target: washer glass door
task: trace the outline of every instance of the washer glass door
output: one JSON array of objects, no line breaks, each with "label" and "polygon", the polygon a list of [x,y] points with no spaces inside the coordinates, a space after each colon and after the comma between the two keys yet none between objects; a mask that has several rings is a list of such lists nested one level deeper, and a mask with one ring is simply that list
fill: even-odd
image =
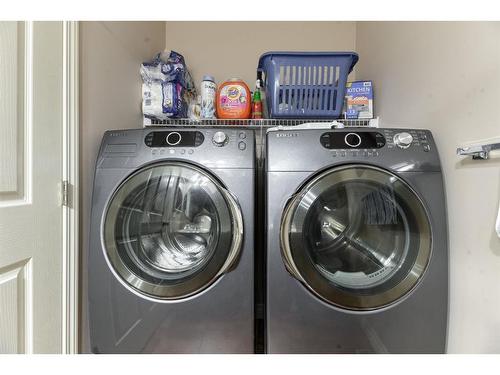
[{"label": "washer glass door", "polygon": [[154,165],[140,170],[129,177],[119,186],[109,203],[103,221],[104,253],[114,273],[123,284],[137,293],[156,300],[175,300],[188,297],[204,290],[230,269],[240,252],[243,226],[241,212],[235,200],[225,188],[206,172],[201,169],[188,164],[171,162]]},{"label": "washer glass door", "polygon": [[328,303],[351,310],[372,310],[392,304],[410,292],[423,276],[431,255],[431,233],[429,221],[424,206],[413,190],[402,179],[385,170],[369,166],[352,165],[335,168],[322,173],[305,186],[287,205],[282,219],[281,236],[282,253],[287,269],[309,289]]}]

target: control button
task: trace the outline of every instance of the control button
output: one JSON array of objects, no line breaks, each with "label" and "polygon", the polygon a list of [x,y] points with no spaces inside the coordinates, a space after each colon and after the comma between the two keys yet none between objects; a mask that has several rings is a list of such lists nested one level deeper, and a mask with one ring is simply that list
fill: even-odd
[{"label": "control button", "polygon": [[420,138],[420,140],[427,140],[427,137],[425,133],[421,133]]},{"label": "control button", "polygon": [[225,146],[227,143],[229,139],[227,135],[223,132],[221,131],[217,131],[213,136],[212,140],[215,146],[220,147]]},{"label": "control button", "polygon": [[157,149],[153,149],[152,152],[153,156],[154,155],[158,154],[158,150]]},{"label": "control button", "polygon": [[242,151],[246,149],[246,143],[242,141],[241,140],[238,144],[238,145],[239,150],[243,150]]},{"label": "control button", "polygon": [[340,154],[341,157],[345,157],[346,156],[346,152],[345,151],[341,151]]},{"label": "control button", "polygon": [[161,156],[162,155],[165,153],[165,149],[161,149],[160,152]]},{"label": "control button", "polygon": [[246,137],[246,133],[244,132],[240,132],[239,134],[239,138],[241,139],[245,139]]},{"label": "control button", "polygon": [[183,149],[179,152],[183,155],[184,155],[186,151],[187,150]]},{"label": "control button", "polygon": [[368,152],[366,150],[364,151],[363,151],[362,155],[363,157],[367,157],[368,156]]},{"label": "control button", "polygon": [[181,141],[181,137],[180,133],[176,132],[171,132],[167,135],[166,139],[166,143],[171,146],[174,146],[180,143]]},{"label": "control button", "polygon": [[410,133],[404,132],[400,132],[402,133],[397,133],[394,137],[394,143],[399,147],[403,149],[405,149],[409,147],[413,141],[413,137]]},{"label": "control button", "polygon": [[373,154],[373,156],[379,156],[379,152],[378,151],[374,151]]},{"label": "control button", "polygon": [[202,133],[200,132],[196,132],[195,137],[195,142],[194,146],[196,147],[200,146],[203,142],[204,141],[204,137]]},{"label": "control button", "polygon": [[423,144],[423,150],[426,152],[430,151],[430,147],[429,144],[425,144],[424,146]]},{"label": "control button", "polygon": [[354,133],[349,133],[345,136],[344,140],[347,145],[351,147],[358,147],[361,143],[361,138],[358,134]]},{"label": "control button", "polygon": [[337,156],[337,152],[335,151],[333,151],[332,154],[333,157],[336,157]]},{"label": "control button", "polygon": [[193,149],[189,149],[188,152],[188,154],[191,154],[189,155],[193,154],[194,150]]},{"label": "control button", "polygon": [[321,143],[323,147],[328,148],[332,147],[331,146],[330,139],[330,135],[329,133],[325,133],[321,135],[320,139],[320,143]]},{"label": "control button", "polygon": [[150,147],[152,146],[153,138],[153,133],[149,133],[146,137],[145,140],[145,144]]},{"label": "control button", "polygon": [[386,142],[386,138],[380,133],[375,133],[376,146],[377,148],[381,148],[385,146]]}]

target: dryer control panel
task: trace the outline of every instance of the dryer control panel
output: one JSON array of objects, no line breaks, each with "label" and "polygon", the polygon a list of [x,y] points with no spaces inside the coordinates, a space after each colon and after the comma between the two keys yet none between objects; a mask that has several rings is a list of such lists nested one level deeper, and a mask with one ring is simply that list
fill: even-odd
[{"label": "dryer control panel", "polygon": [[282,128],[270,129],[267,133],[266,161],[268,170],[279,171],[312,171],[321,169],[328,165],[338,163],[370,163],[396,170],[415,171],[441,171],[438,153],[431,132],[424,129],[398,128],[380,128],[358,127],[329,129],[321,128],[316,129],[312,128],[295,129],[291,126]]},{"label": "dryer control panel", "polygon": [[320,142],[323,147],[332,150],[338,150],[346,153],[349,149],[370,152],[374,155],[378,155],[377,149],[381,149],[385,146],[389,149],[416,150],[420,149],[425,152],[429,152],[431,148],[426,131],[415,129],[410,129],[403,131],[400,129],[381,129],[381,131],[331,131],[322,133],[320,137]]}]

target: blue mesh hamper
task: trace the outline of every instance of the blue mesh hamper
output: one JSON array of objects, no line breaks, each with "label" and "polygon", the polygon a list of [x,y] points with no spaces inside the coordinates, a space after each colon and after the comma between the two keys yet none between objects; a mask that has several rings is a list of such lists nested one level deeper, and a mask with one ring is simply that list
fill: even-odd
[{"label": "blue mesh hamper", "polygon": [[339,118],[342,113],[347,77],[358,60],[358,55],[353,52],[267,52],[260,57],[257,71],[259,76],[263,76],[266,93],[266,100],[271,118],[299,118],[322,119]]}]

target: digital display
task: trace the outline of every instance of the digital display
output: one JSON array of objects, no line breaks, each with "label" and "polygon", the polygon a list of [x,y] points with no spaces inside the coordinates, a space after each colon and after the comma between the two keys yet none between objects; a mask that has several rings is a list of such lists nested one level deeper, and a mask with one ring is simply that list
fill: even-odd
[{"label": "digital display", "polygon": [[198,131],[156,131],[147,134],[145,138],[145,144],[149,147],[197,147],[201,145],[204,141],[204,137],[202,133]]},{"label": "digital display", "polygon": [[381,133],[375,132],[355,132],[344,131],[340,132],[331,132],[323,133],[320,138],[320,142],[325,148],[332,149],[375,149],[384,147],[386,142],[385,138]]}]

